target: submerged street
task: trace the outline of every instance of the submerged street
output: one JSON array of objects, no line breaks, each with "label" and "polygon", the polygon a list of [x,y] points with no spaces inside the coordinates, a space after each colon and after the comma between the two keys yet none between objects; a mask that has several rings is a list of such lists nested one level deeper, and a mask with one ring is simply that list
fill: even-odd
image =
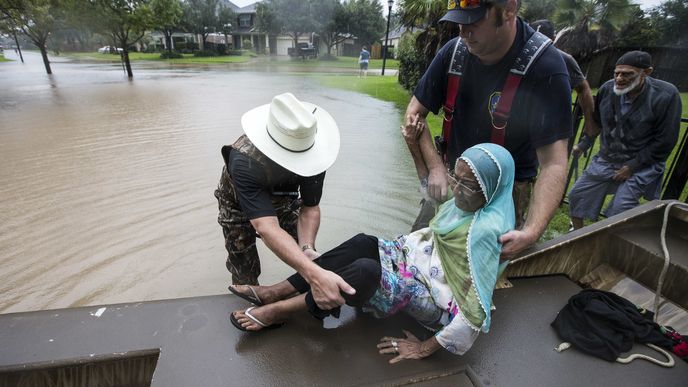
[{"label": "submerged street", "polygon": [[[418,208],[417,178],[399,131],[400,113],[392,104],[353,92],[323,88],[315,77],[282,72],[257,71],[246,65],[168,67],[157,63],[134,62],[134,79],[129,81],[119,64],[87,64],[53,60],[53,76],[46,75],[38,52],[24,52],[26,65],[18,60],[0,65],[0,278],[0,313],[207,295],[226,293],[230,278],[224,263],[226,256],[221,229],[217,223],[217,203],[213,195],[223,165],[219,147],[233,142],[242,132],[239,119],[246,110],[270,102],[272,96],[286,91],[328,109],[339,125],[342,146],[338,160],[327,173],[317,248],[325,251],[360,231],[389,238],[408,231]],[[258,242],[263,265],[262,283],[271,283],[293,272]],[[15,59],[14,53],[6,52],[8,58]]]}]

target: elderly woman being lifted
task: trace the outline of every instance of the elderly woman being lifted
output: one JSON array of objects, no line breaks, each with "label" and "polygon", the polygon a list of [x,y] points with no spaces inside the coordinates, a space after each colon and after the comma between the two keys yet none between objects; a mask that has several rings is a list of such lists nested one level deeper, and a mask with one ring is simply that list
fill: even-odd
[{"label": "elderly woman being lifted", "polygon": [[[470,348],[480,332],[489,331],[492,294],[500,269],[500,251],[499,236],[515,226],[512,194],[514,163],[508,151],[496,144],[480,144],[467,149],[458,160],[450,177],[454,198],[444,203],[428,227],[392,240],[385,240],[363,234],[359,234],[315,260],[318,265],[339,275],[356,290],[354,295],[343,295],[348,305],[359,306],[378,317],[384,317],[402,311],[414,317],[420,324],[438,333],[422,342],[408,331],[405,338],[383,337],[378,345],[380,353],[397,355],[389,362],[425,358],[442,347],[455,354],[463,354]],[[321,319],[329,315],[339,316],[339,308],[322,310],[314,301],[309,285],[300,274],[294,274],[286,280],[271,286],[232,285],[230,291],[258,305],[233,312],[230,320],[240,330],[253,331],[277,327],[293,312],[303,310]]]}]

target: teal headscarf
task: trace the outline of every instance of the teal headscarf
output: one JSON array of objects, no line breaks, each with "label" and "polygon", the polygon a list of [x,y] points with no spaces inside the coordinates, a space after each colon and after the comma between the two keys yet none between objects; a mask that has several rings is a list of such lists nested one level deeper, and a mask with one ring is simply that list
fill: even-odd
[{"label": "teal headscarf", "polygon": [[[467,163],[475,175],[485,196],[486,204],[474,213],[466,212],[456,207],[454,200],[450,200],[441,205],[430,226],[435,235],[444,268],[453,267],[451,260],[455,254],[451,254],[452,232],[461,224],[471,220],[467,241],[467,253],[471,277],[475,286],[479,301],[485,315],[481,329],[485,332],[489,331],[491,319],[490,315],[492,296],[500,268],[499,259],[502,247],[497,238],[515,227],[514,203],[512,193],[515,168],[513,158],[507,150],[497,144],[485,143],[476,145],[466,150],[459,158]],[[451,275],[447,275],[447,281],[455,295],[460,286]]]}]

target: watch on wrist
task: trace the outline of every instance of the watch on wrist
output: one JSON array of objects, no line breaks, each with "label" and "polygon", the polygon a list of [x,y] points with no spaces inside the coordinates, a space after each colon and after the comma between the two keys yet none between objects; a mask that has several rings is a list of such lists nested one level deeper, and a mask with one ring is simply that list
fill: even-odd
[{"label": "watch on wrist", "polygon": [[301,246],[301,250],[305,252],[306,250],[310,249],[314,251],[316,251],[316,250],[313,245],[309,244],[305,244]]}]

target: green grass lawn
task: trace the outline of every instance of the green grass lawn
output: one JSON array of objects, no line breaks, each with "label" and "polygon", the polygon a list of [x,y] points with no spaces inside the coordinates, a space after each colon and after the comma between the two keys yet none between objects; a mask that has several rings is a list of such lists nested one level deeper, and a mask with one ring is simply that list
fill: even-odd
[{"label": "green grass lawn", "polygon": [[[151,53],[129,52],[130,61],[163,61],[174,64],[191,64],[195,63],[202,64],[243,63],[251,61],[260,62],[269,61],[271,65],[281,65],[293,67],[325,68],[331,71],[333,69],[342,69],[345,73],[359,68],[357,57],[334,57],[326,58],[322,56],[316,59],[286,58],[282,57],[276,58],[263,55],[257,55],[249,51],[245,51],[242,55],[234,55],[211,57],[195,57],[191,54],[184,54],[184,58],[178,59],[161,59],[159,53]],[[59,56],[81,61],[119,62],[121,57],[117,54],[102,54],[95,52],[62,52]],[[385,62],[385,68],[391,70],[398,70],[398,60],[390,59]],[[371,59],[369,66],[370,69],[382,69],[382,59]]]},{"label": "green grass lawn", "polygon": [[398,82],[396,76],[374,76],[360,77],[353,74],[348,76],[340,75],[318,75],[319,81],[325,86],[334,88],[350,90],[360,92],[381,100],[393,102],[401,111],[405,111],[407,105],[410,99],[410,95]]},{"label": "green grass lawn", "polygon": [[[241,55],[232,55],[212,57],[195,57],[191,54],[184,54],[182,59],[160,59],[160,53],[152,53],[130,52],[129,55],[130,61],[163,61],[175,64],[206,63],[241,63],[250,61],[255,54],[245,53]],[[62,52],[60,56],[76,60],[85,61],[120,62],[120,54],[103,54],[96,52]]]},{"label": "green grass lawn", "polygon": [[0,62],[10,62],[11,60],[4,57],[4,54],[0,54]]},{"label": "green grass lawn", "polygon": [[[359,69],[358,57],[344,57],[344,56],[325,58],[327,57],[321,55],[320,58],[303,60],[300,58],[292,58],[289,60],[281,60],[275,63],[287,63],[293,66],[320,67],[327,68],[340,68],[349,70],[352,69]],[[394,70],[398,70],[399,62],[395,59],[387,59],[385,63],[385,69]],[[369,69],[381,69],[383,61],[382,59],[371,59],[369,62]]]},{"label": "green grass lawn", "polygon": [[[379,99],[393,102],[400,109],[402,116],[411,97],[408,91],[404,90],[398,83],[396,77],[374,77],[360,78],[352,76],[331,75],[333,76],[320,75],[319,79],[323,85],[330,87],[351,90],[367,94]],[[541,240],[548,240],[565,233],[569,231],[568,204],[563,204],[554,216]],[[431,113],[428,117],[428,122],[433,136],[441,132],[442,117]],[[688,116],[688,93],[681,93],[683,109],[682,113],[683,117]],[[680,126],[679,143],[687,129],[688,125],[684,123]],[[667,167],[671,164],[678,147],[676,147],[667,161]],[[598,141],[592,151],[592,155],[596,154],[599,147]],[[685,188],[680,198],[685,200],[688,192]],[[581,161],[578,171],[582,172],[584,162]],[[595,89],[592,94],[597,94]]]}]

